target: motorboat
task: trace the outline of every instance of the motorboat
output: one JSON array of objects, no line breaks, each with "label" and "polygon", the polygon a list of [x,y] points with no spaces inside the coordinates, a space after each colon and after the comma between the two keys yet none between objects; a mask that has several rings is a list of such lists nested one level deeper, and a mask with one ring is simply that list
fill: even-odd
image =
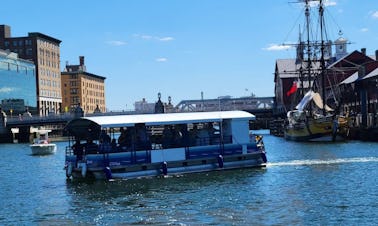
[{"label": "motorboat", "polygon": [[49,142],[48,133],[52,131],[51,130],[43,129],[38,129],[33,131],[35,134],[36,138],[32,140],[34,141],[33,142],[30,146],[32,151],[32,155],[46,155],[53,154],[56,152],[57,148],[56,144],[52,143]]}]

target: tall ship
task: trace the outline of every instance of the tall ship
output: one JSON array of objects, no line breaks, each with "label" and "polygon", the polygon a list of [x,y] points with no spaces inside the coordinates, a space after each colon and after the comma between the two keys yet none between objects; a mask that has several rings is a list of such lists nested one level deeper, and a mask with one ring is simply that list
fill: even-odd
[{"label": "tall ship", "polygon": [[[344,139],[348,131],[348,125],[347,116],[341,116],[338,111],[339,105],[338,106],[339,97],[337,97],[330,86],[327,76],[327,64],[331,63],[332,42],[327,39],[325,24],[324,13],[325,8],[323,0],[304,0],[305,21],[304,35],[307,39],[302,42],[302,34],[299,35],[299,43],[296,44],[297,50],[297,57],[296,62],[298,70],[294,73],[298,74],[298,80],[289,92],[295,92],[293,96],[293,100],[296,105],[293,109],[287,112],[287,118],[284,131],[284,135],[287,140],[300,141],[334,141]],[[311,14],[315,4],[317,8],[317,20],[318,23],[316,27],[311,26],[314,22],[313,18]],[[296,88],[300,86],[300,91],[295,93]]]}]

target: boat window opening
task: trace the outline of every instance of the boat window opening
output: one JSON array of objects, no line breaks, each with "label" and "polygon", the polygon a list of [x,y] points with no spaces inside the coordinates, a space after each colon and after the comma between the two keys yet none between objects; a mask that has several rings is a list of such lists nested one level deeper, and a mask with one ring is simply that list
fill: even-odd
[{"label": "boat window opening", "polygon": [[[185,124],[174,124],[147,126],[144,124],[137,124],[133,127],[103,128],[102,129],[98,138],[88,137],[84,139],[81,139],[81,144],[85,150],[85,154],[102,153],[131,152],[147,150],[145,151],[174,148],[186,148],[199,146],[214,145],[231,144],[233,139],[231,134],[231,120],[225,120],[220,122],[191,123]],[[73,137],[72,145],[75,143]]]}]

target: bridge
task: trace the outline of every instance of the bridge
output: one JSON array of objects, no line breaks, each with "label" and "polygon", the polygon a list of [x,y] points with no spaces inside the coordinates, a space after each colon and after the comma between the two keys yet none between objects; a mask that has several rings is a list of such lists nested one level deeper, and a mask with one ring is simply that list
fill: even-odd
[{"label": "bridge", "polygon": [[252,129],[268,129],[270,120],[273,118],[273,111],[275,103],[275,97],[257,97],[251,96],[236,98],[232,98],[228,96],[213,99],[186,100],[184,100],[178,103],[175,108],[178,112],[193,111],[220,111],[237,110],[241,110],[249,112],[256,116],[256,120],[251,125]]},{"label": "bridge", "polygon": [[180,112],[187,111],[217,111],[238,110],[242,110],[247,111],[252,113],[265,111],[269,112],[273,110],[274,104],[274,97],[256,97],[250,96],[246,97],[234,98],[227,96],[226,97],[222,97],[214,99],[185,100],[181,101],[176,105],[176,109]]}]

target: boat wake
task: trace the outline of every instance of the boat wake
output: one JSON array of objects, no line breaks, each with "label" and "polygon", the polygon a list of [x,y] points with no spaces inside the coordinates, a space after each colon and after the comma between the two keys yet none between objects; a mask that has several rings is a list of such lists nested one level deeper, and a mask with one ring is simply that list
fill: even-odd
[{"label": "boat wake", "polygon": [[346,158],[336,159],[322,160],[318,159],[306,160],[296,160],[285,162],[276,162],[267,163],[266,167],[283,166],[296,166],[317,165],[329,165],[333,164],[354,163],[359,163],[374,162],[378,162],[378,157],[362,157],[360,158]]}]

